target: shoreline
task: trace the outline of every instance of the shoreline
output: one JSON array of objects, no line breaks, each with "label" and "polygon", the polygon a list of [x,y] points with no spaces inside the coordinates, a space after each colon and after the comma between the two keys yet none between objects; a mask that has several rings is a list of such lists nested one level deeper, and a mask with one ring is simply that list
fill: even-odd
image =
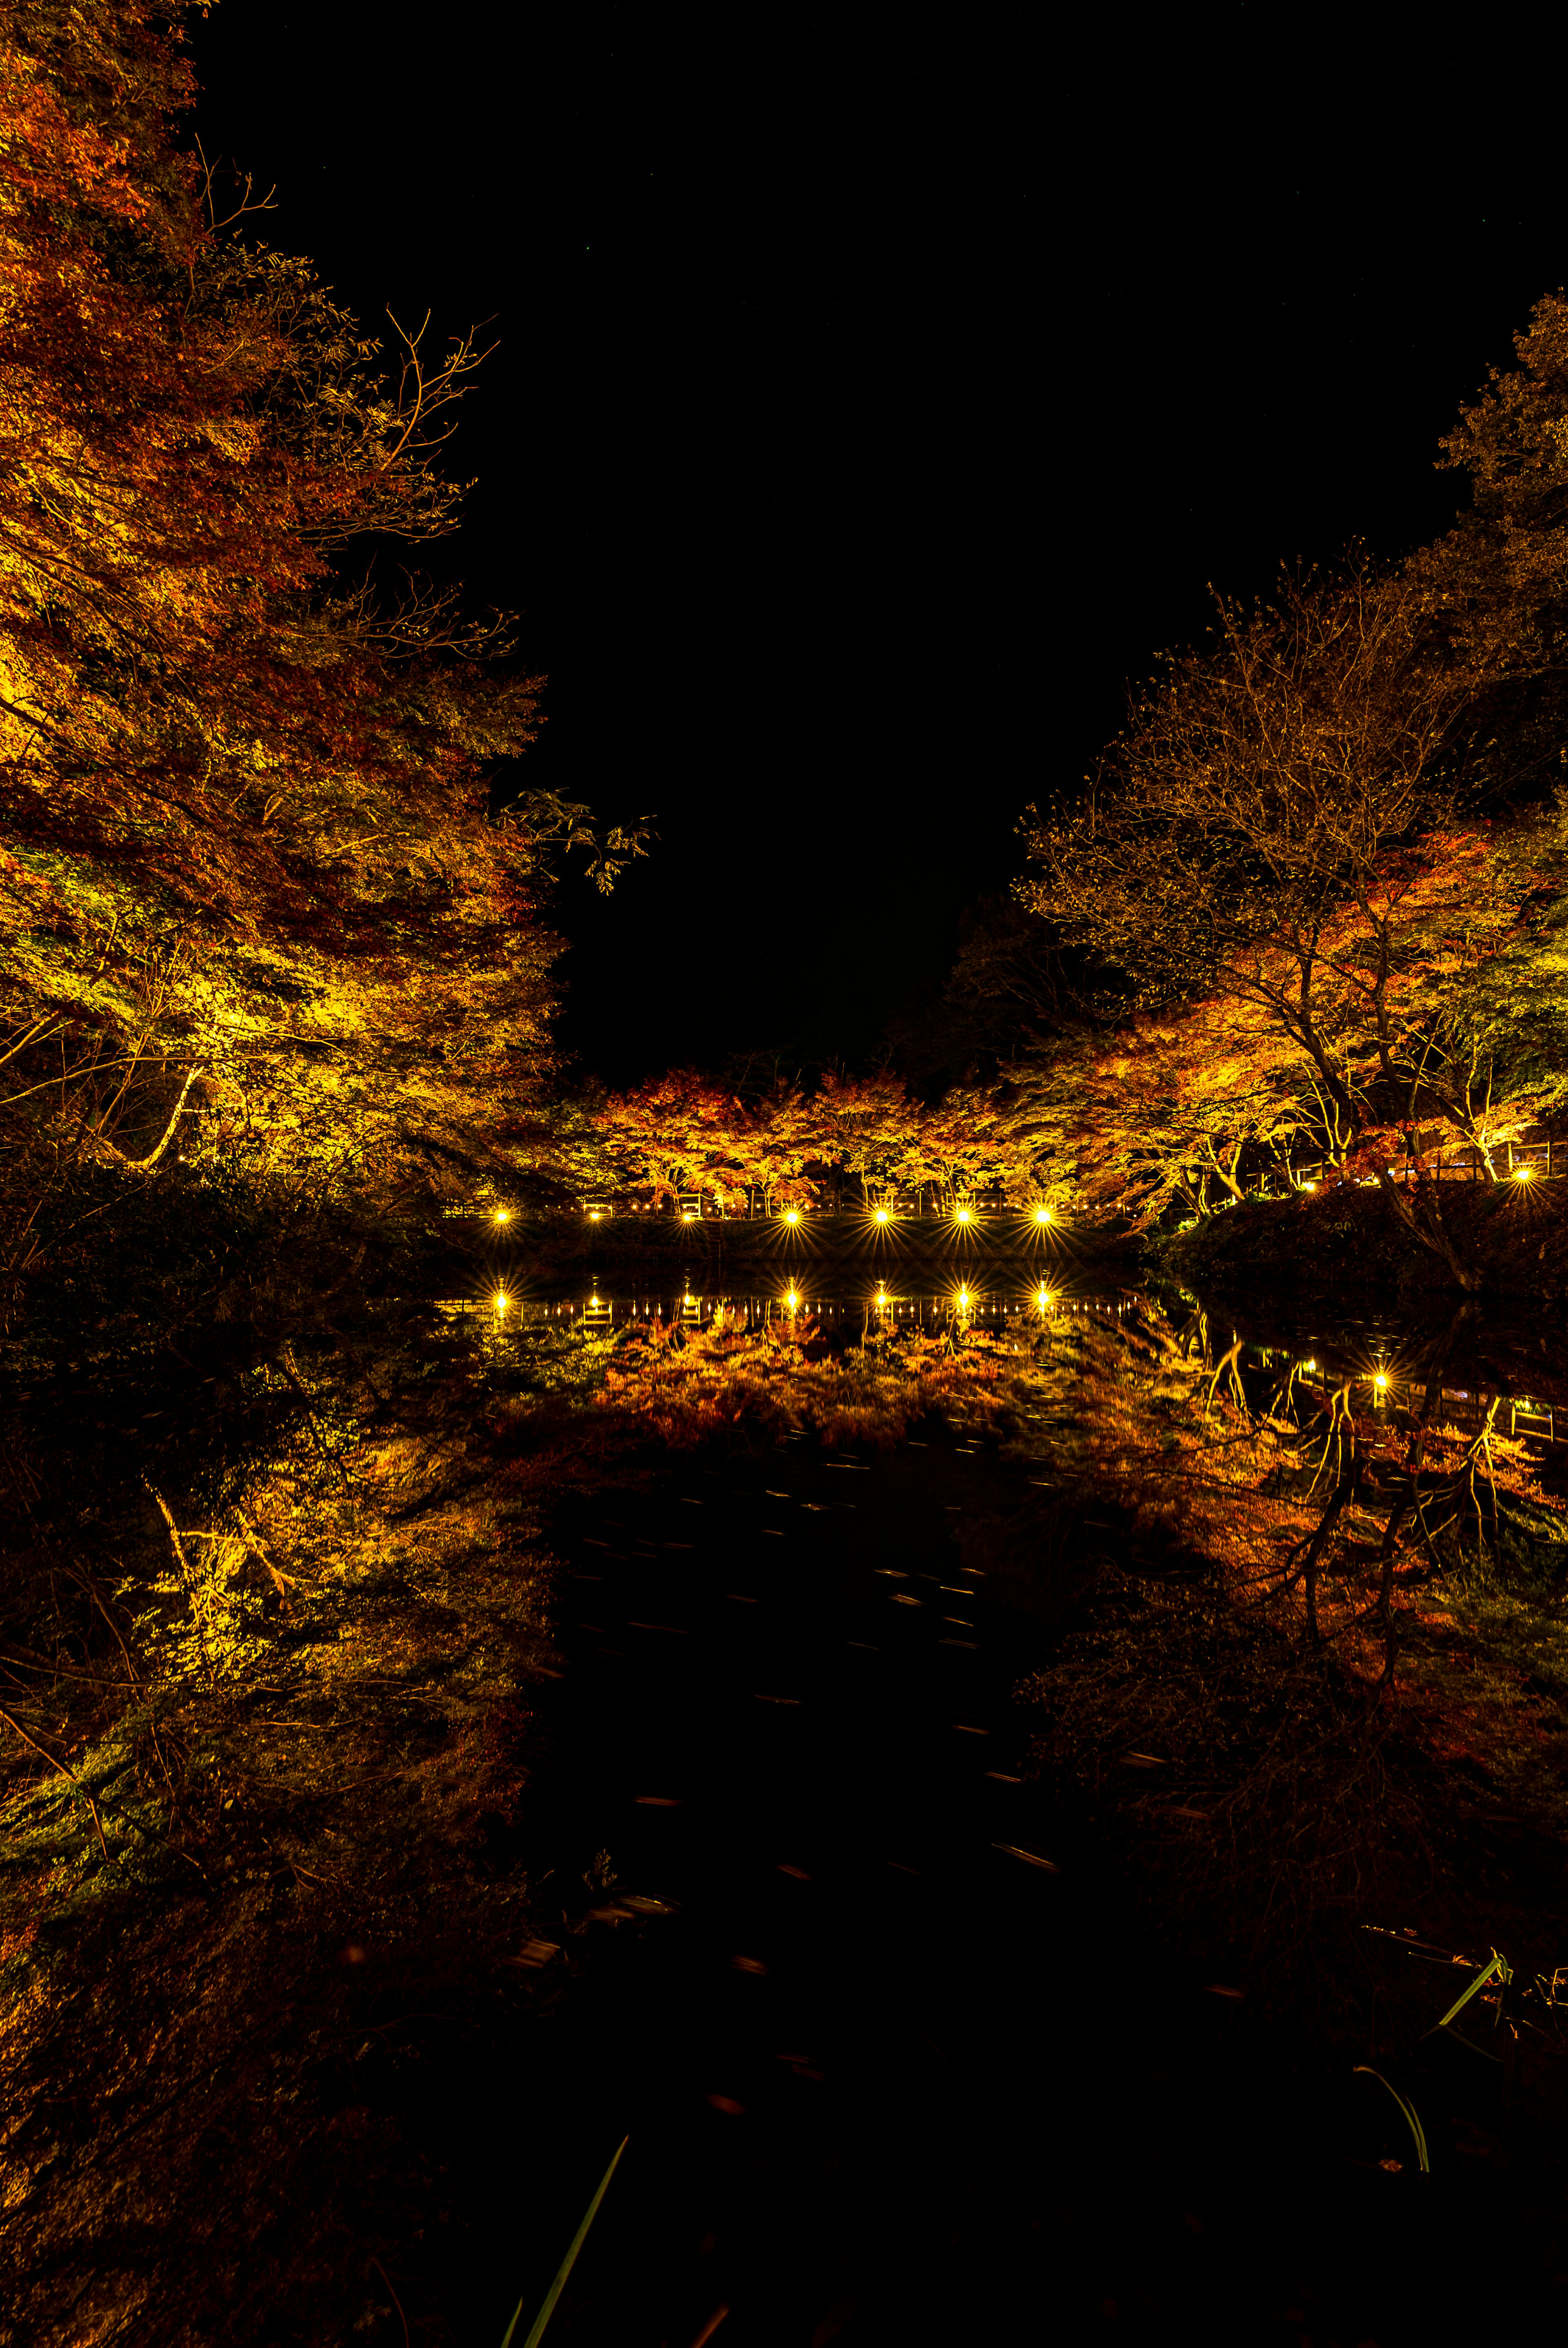
[{"label": "shoreline", "polygon": [[1284,1200],[1247,1200],[1206,1219],[1194,1229],[1155,1239],[1146,1246],[1145,1264],[1189,1283],[1227,1288],[1265,1281],[1294,1291],[1357,1288],[1401,1301],[1525,1296],[1540,1303],[1568,1303],[1568,1182],[1545,1179],[1530,1184],[1446,1185],[1436,1200],[1445,1232],[1473,1272],[1474,1286],[1463,1288],[1441,1258],[1410,1233],[1382,1190],[1344,1186]]}]

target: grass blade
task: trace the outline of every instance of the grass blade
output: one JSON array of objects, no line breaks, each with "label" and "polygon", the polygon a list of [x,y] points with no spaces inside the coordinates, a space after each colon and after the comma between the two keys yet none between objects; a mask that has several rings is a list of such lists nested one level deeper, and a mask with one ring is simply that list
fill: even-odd
[{"label": "grass blade", "polygon": [[1427,2143],[1422,2126],[1413,2106],[1378,2072],[1370,2066],[1359,2065],[1355,2066],[1355,2074],[1370,2075],[1382,2085],[1400,2108],[1411,2130],[1418,2153],[1419,2172],[1430,2174]]},{"label": "grass blade", "polygon": [[1447,2028],[1470,2000],[1494,1976],[1504,1985],[1512,1979],[1512,1970],[1494,1950],[1490,1963],[1482,1969],[1445,2014],[1426,2035],[1434,2034],[1436,2031]]},{"label": "grass blade", "polygon": [[[571,2272],[629,2140],[624,2137],[603,2177],[536,2319],[523,2344],[523,2348],[537,2348]],[[501,2348],[510,2348],[523,2304],[520,2299],[502,2341]]]}]

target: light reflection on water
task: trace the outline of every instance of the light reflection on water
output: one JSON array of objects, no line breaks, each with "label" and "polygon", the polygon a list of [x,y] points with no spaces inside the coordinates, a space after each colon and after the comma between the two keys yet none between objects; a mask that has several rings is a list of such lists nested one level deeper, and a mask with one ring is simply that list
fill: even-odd
[{"label": "light reflection on water", "polygon": [[[1368,1318],[1337,1313],[1322,1331],[1295,1330],[1275,1341],[1242,1336],[1195,1311],[1135,1290],[1107,1294],[1076,1293],[1014,1282],[1004,1289],[953,1283],[916,1292],[882,1283],[856,1294],[825,1293],[806,1284],[767,1292],[708,1293],[695,1287],[658,1292],[612,1290],[609,1283],[565,1294],[527,1294],[520,1286],[475,1297],[436,1300],[444,1317],[516,1331],[540,1324],[609,1334],[658,1323],[711,1333],[804,1334],[808,1329],[845,1344],[865,1334],[970,1333],[1033,1344],[1076,1323],[1163,1324],[1167,1333],[1188,1325],[1194,1369],[1232,1357],[1247,1383],[1286,1376],[1306,1400],[1322,1403],[1337,1391],[1349,1391],[1358,1406],[1399,1416],[1425,1386],[1420,1344],[1396,1316]],[[1444,1419],[1460,1430],[1480,1426],[1497,1404],[1496,1432],[1545,1444],[1568,1441],[1568,1392],[1545,1400],[1487,1363],[1466,1368],[1461,1353],[1451,1359],[1440,1392]]]}]

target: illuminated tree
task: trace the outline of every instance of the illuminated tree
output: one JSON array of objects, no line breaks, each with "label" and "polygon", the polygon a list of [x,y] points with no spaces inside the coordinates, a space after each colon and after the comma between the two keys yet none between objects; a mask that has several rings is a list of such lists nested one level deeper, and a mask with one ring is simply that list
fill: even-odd
[{"label": "illuminated tree", "polygon": [[1538,796],[1542,784],[1563,781],[1568,715],[1564,654],[1568,653],[1568,300],[1561,291],[1542,298],[1515,341],[1518,366],[1491,371],[1489,384],[1442,443],[1442,464],[1469,475],[1472,503],[1449,533],[1412,561],[1407,580],[1429,621],[1448,644],[1456,671],[1471,678],[1477,696],[1473,722],[1493,785]]},{"label": "illuminated tree", "polygon": [[1487,827],[1459,822],[1452,810],[1453,775],[1478,670],[1456,664],[1402,582],[1360,572],[1344,581],[1286,584],[1276,606],[1249,614],[1224,606],[1213,649],[1175,660],[1139,703],[1081,813],[1061,824],[1030,820],[1030,874],[1020,886],[1030,906],[1124,978],[1127,998],[1153,1010],[1211,996],[1258,1015],[1296,1056],[1304,1120],[1329,1157],[1357,1159],[1386,1184],[1410,1229],[1465,1278],[1430,1201],[1392,1179],[1409,1155],[1402,1135],[1434,1124],[1482,1150],[1497,1138],[1497,1073],[1475,1030],[1450,1016],[1450,1003],[1512,935],[1543,877],[1528,854],[1499,853]]},{"label": "illuminated tree", "polygon": [[[487,1153],[480,1127],[498,1087],[516,1098],[548,1073],[551,941],[538,920],[547,851],[587,838],[586,811],[537,795],[492,818],[487,768],[533,739],[538,684],[489,664],[507,645],[500,623],[468,626],[445,595],[378,601],[343,564],[365,532],[425,541],[453,527],[459,496],[437,451],[479,355],[470,338],[429,367],[418,335],[395,330],[394,366],[299,261],[241,244],[214,224],[210,180],[174,142],[192,81],[177,43],[142,0],[109,0],[84,15],[40,7],[13,12],[0,103],[8,170],[0,202],[5,365],[0,429],[0,1004],[11,1028],[6,1087],[14,1160],[160,1165],[172,1148],[242,1150],[251,1165],[323,1179],[463,1177]],[[598,854],[601,880],[641,842],[615,835]]]},{"label": "illuminated tree", "polygon": [[1081,1030],[1035,1059],[1009,1067],[1000,1128],[1021,1179],[1035,1190],[1091,1215],[1114,1213],[1141,1228],[1174,1205],[1205,1215],[1215,1201],[1238,1201],[1256,1180],[1260,1161],[1283,1180],[1292,1142],[1307,1123],[1295,1090],[1301,1072],[1295,1055],[1256,1007],[1215,999],[1172,1015],[1145,1014],[1113,1031]]}]

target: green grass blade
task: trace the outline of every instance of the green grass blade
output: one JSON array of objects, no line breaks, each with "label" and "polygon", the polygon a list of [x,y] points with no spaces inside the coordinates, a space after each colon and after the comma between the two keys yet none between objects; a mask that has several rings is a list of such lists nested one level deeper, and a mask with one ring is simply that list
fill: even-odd
[{"label": "green grass blade", "polygon": [[1482,1969],[1440,2020],[1433,2027],[1433,2032],[1446,2028],[1468,2003],[1494,1975],[1504,1984],[1512,1978],[1511,1970],[1502,1957],[1494,1951],[1488,1965]]},{"label": "green grass blade", "polygon": [[1414,2106],[1378,2072],[1371,2066],[1360,2065],[1355,2066],[1355,2074],[1370,2075],[1382,2085],[1399,2107],[1411,2131],[1418,2153],[1419,2167],[1420,2173],[1430,2174],[1430,2167],[1427,2143],[1423,2128]]},{"label": "green grass blade", "polygon": [[[603,2177],[536,2319],[523,2344],[523,2348],[537,2348],[571,2272],[629,2140],[624,2137]],[[501,2348],[509,2348],[523,2309],[520,2299],[502,2342]]]}]

